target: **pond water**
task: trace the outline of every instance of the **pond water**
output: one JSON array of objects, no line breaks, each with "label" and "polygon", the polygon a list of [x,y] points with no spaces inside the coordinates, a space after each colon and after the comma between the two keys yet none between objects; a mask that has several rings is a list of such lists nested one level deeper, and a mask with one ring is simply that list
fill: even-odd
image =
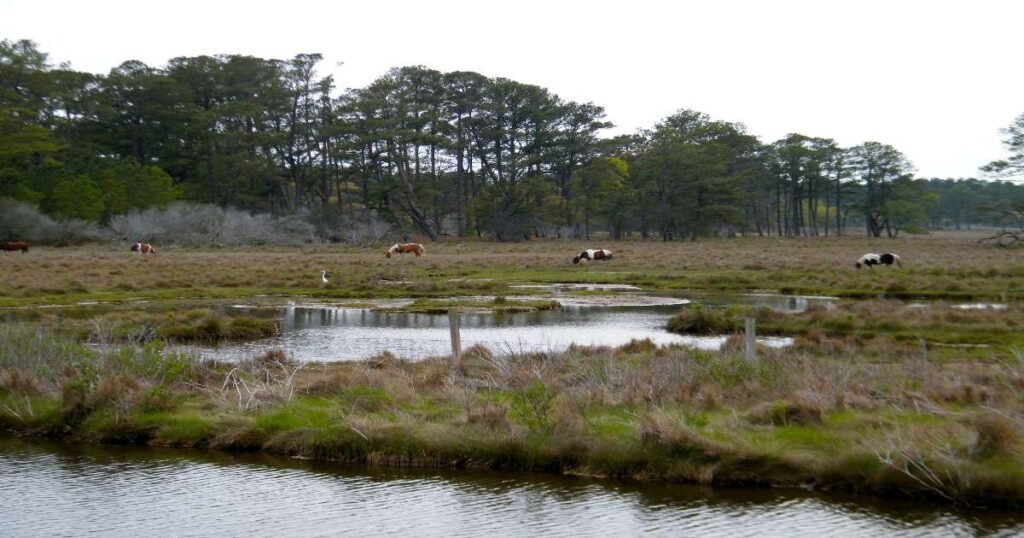
[{"label": "pond water", "polygon": [[746,305],[756,307],[764,307],[784,312],[797,313],[806,311],[812,305],[829,305],[836,304],[841,300],[837,297],[823,296],[812,296],[790,295],[766,292],[762,293],[728,293],[706,292],[692,292],[686,295],[692,302],[704,304],[716,307],[723,307],[733,305]]},{"label": "pond water", "polygon": [[[185,348],[202,356],[224,360],[235,360],[276,348],[282,349],[292,358],[302,361],[332,361],[361,359],[386,351],[408,360],[451,354],[448,314],[404,313],[310,305],[291,305],[273,311],[280,323],[281,335],[272,338],[211,348],[197,346]],[[561,308],[534,312],[460,313],[461,341],[464,349],[478,343],[497,353],[519,353],[539,351],[561,351],[573,344],[587,346],[621,346],[633,339],[649,339],[658,345],[681,344],[706,349],[718,349],[725,341],[727,336],[694,336],[671,333],[665,328],[668,321],[686,301],[679,299],[657,301],[649,306],[617,306],[597,305],[585,297],[565,300]],[[789,345],[791,338],[760,338],[759,343],[770,346]],[[238,309],[248,310],[239,304]]]},{"label": "pond water", "polygon": [[989,303],[967,303],[965,304],[961,304],[953,305],[952,308],[964,310],[1007,310],[1007,304]]},{"label": "pond water", "polygon": [[952,509],[933,505],[782,490],[725,489],[576,478],[542,474],[376,468],[322,464],[254,455],[232,455],[187,451],[95,446],[70,446],[0,437],[0,533],[4,536],[407,536],[639,536],[1018,536],[1024,533],[1024,516],[1018,513]]}]

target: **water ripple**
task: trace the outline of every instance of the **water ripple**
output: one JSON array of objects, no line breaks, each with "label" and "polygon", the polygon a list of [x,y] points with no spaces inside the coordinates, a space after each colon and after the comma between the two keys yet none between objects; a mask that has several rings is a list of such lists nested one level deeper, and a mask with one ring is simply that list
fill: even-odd
[{"label": "water ripple", "polygon": [[0,438],[0,536],[387,536],[402,535],[455,537],[544,535],[549,536],[772,536],[907,536],[1010,535],[1024,533],[1024,516],[978,512],[954,513],[926,505],[885,502],[875,504],[770,490],[713,490],[683,486],[592,481],[543,475],[389,470],[321,466],[298,462],[269,463],[242,458],[175,452],[100,448],[76,449]]}]

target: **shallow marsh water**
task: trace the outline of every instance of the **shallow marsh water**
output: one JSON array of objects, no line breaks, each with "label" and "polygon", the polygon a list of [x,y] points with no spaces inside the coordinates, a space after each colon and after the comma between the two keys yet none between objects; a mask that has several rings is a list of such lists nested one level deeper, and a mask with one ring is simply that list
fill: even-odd
[{"label": "shallow marsh water", "polygon": [[100,446],[72,446],[0,437],[0,534],[7,536],[368,536],[399,535],[434,536],[946,536],[984,535],[1009,536],[1024,534],[1024,516],[1017,513],[954,509],[924,504],[767,489],[715,489],[692,486],[578,478],[544,474],[377,468],[315,463],[262,456]]},{"label": "shallow marsh water", "polygon": [[[676,334],[666,330],[667,321],[686,303],[697,302],[718,306],[733,304],[754,304],[791,311],[805,310],[810,303],[831,299],[773,295],[704,295],[692,298],[672,297],[651,297],[622,292],[613,296],[554,295],[564,305],[557,309],[532,312],[460,313],[461,341],[464,348],[479,344],[497,353],[519,353],[539,351],[562,351],[574,344],[584,346],[621,346],[633,340],[649,339],[658,345],[679,344],[705,349],[718,349],[725,341],[727,336],[697,336]],[[257,341],[211,347],[192,346],[185,349],[205,357],[232,360],[279,348],[298,361],[332,361],[361,359],[386,351],[403,358],[416,359],[450,354],[450,332],[447,314],[395,312],[316,305],[293,304],[268,312],[280,320],[281,335]],[[790,338],[768,337],[757,340],[763,345],[780,346],[791,344]],[[236,310],[252,314],[269,315],[266,309],[235,305]]]}]

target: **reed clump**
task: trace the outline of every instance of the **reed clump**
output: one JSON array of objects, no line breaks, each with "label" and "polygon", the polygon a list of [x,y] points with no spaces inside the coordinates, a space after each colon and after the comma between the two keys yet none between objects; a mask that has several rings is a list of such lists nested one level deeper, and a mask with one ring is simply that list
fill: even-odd
[{"label": "reed clump", "polygon": [[780,400],[772,402],[763,402],[751,408],[749,414],[749,419],[755,424],[770,424],[779,426],[794,425],[804,426],[820,424],[824,422],[826,409],[822,402],[800,397],[789,400]]},{"label": "reed clump", "polygon": [[227,316],[208,310],[193,310],[180,314],[172,314],[155,325],[155,336],[179,342],[191,342],[214,343],[222,341],[243,340],[253,340],[272,336],[278,333],[277,323],[271,319],[262,319],[251,316]]},{"label": "reed clump", "polygon": [[702,305],[689,305],[671,318],[668,324],[669,329],[676,332],[692,334],[727,334],[737,330],[742,326],[742,320],[736,312],[709,308]]},{"label": "reed clump", "polygon": [[975,430],[977,435],[974,445],[973,455],[977,458],[985,459],[995,457],[1020,458],[1024,457],[1024,430],[1020,422],[1020,418],[1013,418],[1004,414],[992,412],[981,412],[969,418],[969,424]]},{"label": "reed clump", "polygon": [[0,389],[15,393],[33,396],[43,393],[45,388],[41,380],[36,376],[19,367],[10,367],[0,370]]}]

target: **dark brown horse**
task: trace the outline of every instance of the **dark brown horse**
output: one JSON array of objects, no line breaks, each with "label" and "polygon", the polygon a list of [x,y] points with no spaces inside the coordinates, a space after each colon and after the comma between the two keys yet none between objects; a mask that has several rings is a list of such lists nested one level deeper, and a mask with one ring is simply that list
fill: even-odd
[{"label": "dark brown horse", "polygon": [[29,246],[28,242],[22,241],[9,241],[0,243],[0,250],[7,251],[16,251],[20,250],[23,254],[28,252]]},{"label": "dark brown horse", "polygon": [[423,245],[416,243],[397,243],[389,248],[385,257],[390,258],[394,252],[400,254],[409,253],[414,253],[416,257],[420,257],[425,251]]}]

